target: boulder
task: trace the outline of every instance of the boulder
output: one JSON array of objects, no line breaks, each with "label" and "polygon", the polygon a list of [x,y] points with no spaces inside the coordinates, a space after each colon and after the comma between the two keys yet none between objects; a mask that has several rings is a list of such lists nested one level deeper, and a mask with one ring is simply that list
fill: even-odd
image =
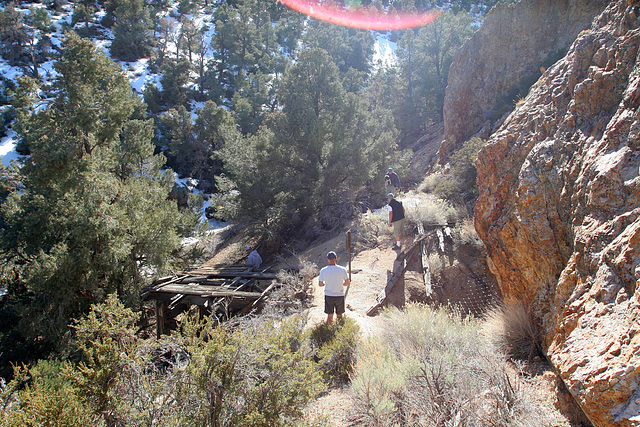
[{"label": "boulder", "polygon": [[640,1],[614,0],[595,20],[591,28],[580,33],[565,57],[554,65],[537,81],[524,101],[492,136],[477,159],[479,197],[475,210],[475,226],[487,249],[489,262],[505,298],[522,300],[538,321],[546,353],[570,391],[595,426],[640,426],[640,248],[640,11]]}]

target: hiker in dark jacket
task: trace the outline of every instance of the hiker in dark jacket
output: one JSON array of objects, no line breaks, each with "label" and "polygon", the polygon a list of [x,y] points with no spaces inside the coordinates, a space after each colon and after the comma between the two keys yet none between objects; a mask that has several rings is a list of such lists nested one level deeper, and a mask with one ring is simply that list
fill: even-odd
[{"label": "hiker in dark jacket", "polygon": [[389,214],[389,227],[393,227],[393,231],[396,238],[396,243],[393,248],[401,249],[401,240],[403,232],[403,228],[405,216],[405,210],[401,202],[397,201],[394,197],[394,193],[390,193],[387,195],[389,202],[388,208]]},{"label": "hiker in dark jacket", "polygon": [[392,170],[394,169],[389,167],[388,172],[385,176],[385,180],[386,192],[389,193],[397,194],[400,188],[400,181],[398,175]]}]

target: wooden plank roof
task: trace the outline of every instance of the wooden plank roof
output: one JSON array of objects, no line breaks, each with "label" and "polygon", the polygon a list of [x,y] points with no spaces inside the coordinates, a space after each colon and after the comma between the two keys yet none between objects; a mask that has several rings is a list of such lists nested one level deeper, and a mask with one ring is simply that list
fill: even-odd
[{"label": "wooden plank roof", "polygon": [[223,297],[245,300],[252,302],[259,298],[263,290],[258,284],[262,279],[270,281],[276,278],[276,273],[267,270],[255,271],[249,265],[244,264],[218,265],[195,268],[173,276],[162,277],[143,289],[142,300],[165,300],[176,295],[195,295],[205,299]]}]

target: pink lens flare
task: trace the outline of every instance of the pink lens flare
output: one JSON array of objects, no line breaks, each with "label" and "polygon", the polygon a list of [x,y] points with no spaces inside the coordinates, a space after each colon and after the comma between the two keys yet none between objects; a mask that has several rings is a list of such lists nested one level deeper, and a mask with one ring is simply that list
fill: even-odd
[{"label": "pink lens flare", "polygon": [[285,5],[292,9],[317,19],[344,26],[361,29],[376,30],[397,30],[415,27],[427,24],[433,22],[438,16],[440,12],[434,11],[430,11],[413,13],[401,12],[392,14],[372,8],[356,8],[354,9],[342,7],[334,4],[328,4],[323,0],[279,0]]}]

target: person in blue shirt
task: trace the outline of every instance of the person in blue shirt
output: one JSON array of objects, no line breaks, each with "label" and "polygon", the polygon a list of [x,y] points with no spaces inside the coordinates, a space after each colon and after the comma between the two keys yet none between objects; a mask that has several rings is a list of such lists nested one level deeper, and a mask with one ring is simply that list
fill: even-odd
[{"label": "person in blue shirt", "polygon": [[252,246],[248,245],[247,247],[246,245],[246,252],[248,253],[247,264],[251,265],[253,269],[258,270],[262,262],[262,258],[261,257],[257,251]]}]

